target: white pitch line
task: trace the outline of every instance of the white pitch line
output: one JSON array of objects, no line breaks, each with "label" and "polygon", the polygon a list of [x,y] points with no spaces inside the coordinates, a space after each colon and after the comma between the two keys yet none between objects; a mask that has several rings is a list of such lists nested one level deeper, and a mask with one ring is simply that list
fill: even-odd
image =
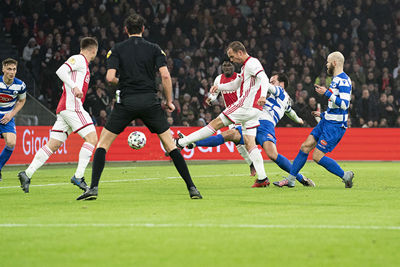
[{"label": "white pitch line", "polygon": [[345,230],[400,230],[400,226],[378,226],[370,225],[372,226],[352,225],[301,225],[261,224],[166,224],[144,223],[120,224],[88,223],[90,224],[20,224],[4,223],[0,224],[0,228],[24,228],[28,227],[43,228],[70,228],[87,227],[110,228],[221,228],[244,229],[322,229]]},{"label": "white pitch line", "polygon": [[[170,176],[172,177],[158,178],[142,178],[130,179],[110,180],[106,180],[100,182],[102,183],[115,183],[124,182],[143,181],[152,180],[173,179],[181,179],[181,177],[179,176]],[[205,175],[195,176],[192,178],[210,178],[214,177],[233,176],[245,176],[249,174],[231,174],[229,175]],[[42,187],[53,186],[70,185],[70,183],[53,183],[49,184],[41,184],[36,185],[31,183],[30,187]],[[0,189],[16,188],[20,188],[20,186],[2,186],[4,187],[0,187]],[[278,172],[271,172],[268,174],[278,174]]]}]

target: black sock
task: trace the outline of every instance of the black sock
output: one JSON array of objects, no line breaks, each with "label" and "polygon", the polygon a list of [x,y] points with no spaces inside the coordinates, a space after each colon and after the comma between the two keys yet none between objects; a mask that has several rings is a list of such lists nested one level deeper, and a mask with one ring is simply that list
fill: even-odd
[{"label": "black sock", "polygon": [[171,151],[170,150],[169,154],[173,161],[176,168],[186,184],[188,189],[191,187],[195,186],[192,180],[186,163],[183,157],[179,151],[178,149],[175,149]]},{"label": "black sock", "polygon": [[92,169],[92,176],[90,189],[98,186],[102,171],[103,171],[105,163],[106,150],[103,148],[97,148],[94,155]]}]

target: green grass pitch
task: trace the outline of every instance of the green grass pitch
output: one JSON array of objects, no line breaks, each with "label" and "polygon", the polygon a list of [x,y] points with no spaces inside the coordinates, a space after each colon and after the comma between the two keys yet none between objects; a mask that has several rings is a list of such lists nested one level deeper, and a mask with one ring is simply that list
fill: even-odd
[{"label": "green grass pitch", "polygon": [[[171,163],[107,163],[101,180],[98,200],[79,202],[74,199],[82,193],[68,181],[77,165],[52,165],[41,168],[33,178],[29,194],[24,194],[18,186],[17,172],[25,167],[7,166],[2,170],[3,180],[0,185],[0,266],[400,266],[400,170],[398,162],[340,162],[344,170],[353,170],[355,174],[353,189],[346,189],[340,180],[315,163],[308,162],[302,171],[317,184],[317,188],[305,188],[299,184],[294,188],[251,188],[254,178],[250,177],[248,167],[241,162],[209,164],[191,162],[189,167],[194,180],[204,199],[191,201],[182,180]],[[286,174],[274,164],[265,162],[265,168],[271,181],[279,180]],[[85,173],[90,182],[90,166]]]}]

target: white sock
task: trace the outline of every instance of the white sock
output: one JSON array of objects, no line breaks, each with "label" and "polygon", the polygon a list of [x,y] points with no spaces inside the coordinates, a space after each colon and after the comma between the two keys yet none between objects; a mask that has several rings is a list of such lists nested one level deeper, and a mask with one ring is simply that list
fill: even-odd
[{"label": "white sock", "polygon": [[53,153],[47,146],[48,145],[45,145],[37,151],[33,160],[29,166],[25,171],[27,176],[30,178],[31,178],[36,171],[44,164]]},{"label": "white sock", "polygon": [[179,144],[183,147],[187,146],[187,145],[206,138],[213,135],[216,132],[214,128],[209,125],[206,125],[206,126],[202,128],[183,138],[179,139]]},{"label": "white sock", "polygon": [[237,146],[236,144],[236,147],[241,156],[242,156],[249,166],[250,165],[252,164],[252,160],[251,160],[248,152],[245,146],[245,145],[238,144]]},{"label": "white sock", "polygon": [[254,167],[256,170],[258,177],[259,180],[265,179],[266,178],[266,174],[265,172],[263,159],[261,154],[257,146],[254,146],[249,152],[249,156],[253,163]]},{"label": "white sock", "polygon": [[93,152],[94,148],[95,147],[91,144],[87,142],[84,142],[82,146],[79,155],[79,160],[77,168],[75,173],[75,177],[78,178],[82,178],[84,175],[85,170],[89,162]]}]

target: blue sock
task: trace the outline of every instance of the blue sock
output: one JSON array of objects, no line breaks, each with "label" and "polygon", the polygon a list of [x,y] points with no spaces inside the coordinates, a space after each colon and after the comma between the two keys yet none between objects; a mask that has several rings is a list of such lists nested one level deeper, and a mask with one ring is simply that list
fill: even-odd
[{"label": "blue sock", "polygon": [[304,153],[304,152],[300,150],[298,154],[293,162],[292,167],[290,170],[290,174],[296,177],[297,179],[297,176],[300,170],[305,164],[307,160],[308,154],[309,153]]},{"label": "blue sock", "polygon": [[321,160],[317,163],[322,166],[330,172],[340,177],[341,178],[343,178],[344,174],[344,172],[342,168],[340,167],[336,161],[328,157],[325,156],[321,158]]},{"label": "blue sock", "polygon": [[215,147],[224,143],[225,141],[222,135],[221,134],[217,134],[219,135],[211,136],[209,137],[199,141],[195,142],[196,146],[209,147]]},{"label": "blue sock", "polygon": [[[292,164],[290,162],[287,158],[280,154],[278,154],[278,156],[275,162],[281,169],[289,173],[290,173],[290,169],[292,168]],[[303,181],[303,177],[299,172],[296,177],[296,179],[300,182],[302,182]]]},{"label": "blue sock", "polygon": [[2,169],[5,164],[9,159],[14,149],[15,148],[12,148],[7,146],[6,145],[0,155],[0,170]]}]

